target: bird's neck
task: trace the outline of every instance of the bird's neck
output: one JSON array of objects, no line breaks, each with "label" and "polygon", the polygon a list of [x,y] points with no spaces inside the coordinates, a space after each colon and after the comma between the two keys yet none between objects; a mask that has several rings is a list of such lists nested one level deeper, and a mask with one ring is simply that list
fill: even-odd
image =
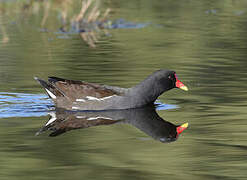
[{"label": "bird's neck", "polygon": [[156,99],[165,91],[169,90],[169,88],[164,87],[164,85],[159,84],[155,78],[153,77],[149,77],[147,78],[132,88],[130,92],[132,99],[131,98],[132,103],[140,107],[141,106],[147,105],[149,104],[153,104]]}]

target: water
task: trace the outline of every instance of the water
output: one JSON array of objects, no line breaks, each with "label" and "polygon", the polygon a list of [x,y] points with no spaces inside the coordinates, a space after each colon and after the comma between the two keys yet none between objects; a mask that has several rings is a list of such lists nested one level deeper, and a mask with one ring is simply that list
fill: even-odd
[{"label": "water", "polygon": [[47,98],[47,95],[41,94],[32,94],[16,93],[0,92],[0,118],[21,117],[38,117],[47,115],[47,112],[52,109],[53,104],[50,99]]},{"label": "water", "polygon": [[[113,10],[109,18],[113,20],[124,19],[128,22],[140,24],[151,24],[141,28],[127,29],[109,29],[105,32],[86,34],[87,42],[78,34],[57,33],[61,25],[61,14],[68,6],[67,15],[68,19],[81,10],[79,1],[68,5],[54,1],[50,6],[48,18],[44,20],[47,5],[35,1],[32,6],[28,7],[28,1],[0,1],[0,125],[0,179],[144,179],[247,179],[246,140],[247,136],[246,105],[247,74],[246,69],[246,10],[247,2],[243,1],[156,1],[132,1],[105,1],[101,4],[102,12],[109,7]],[[163,110],[157,111],[159,116],[169,122],[177,125],[189,122],[189,128],[183,132],[177,141],[170,143],[162,143],[143,131],[130,124],[119,123],[103,126],[98,126],[70,131],[55,137],[49,137],[49,133],[44,132],[38,136],[34,135],[49,119],[49,111],[53,109],[53,105],[39,85],[32,77],[37,76],[45,80],[48,76],[56,76],[66,78],[126,87],[134,85],[156,70],[162,68],[171,69],[176,71],[180,80],[189,87],[189,91],[185,92],[178,89],[171,90],[158,98],[163,103],[176,106]],[[90,41],[96,36],[98,41]]]}]

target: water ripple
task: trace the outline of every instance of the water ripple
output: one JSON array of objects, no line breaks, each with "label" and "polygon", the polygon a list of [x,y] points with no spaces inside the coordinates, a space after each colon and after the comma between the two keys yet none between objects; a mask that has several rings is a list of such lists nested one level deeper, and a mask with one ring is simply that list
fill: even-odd
[{"label": "water ripple", "polygon": [[51,100],[44,94],[34,94],[18,93],[0,92],[0,118],[17,117],[36,117],[43,116],[47,115],[47,111],[52,108],[53,105]]}]

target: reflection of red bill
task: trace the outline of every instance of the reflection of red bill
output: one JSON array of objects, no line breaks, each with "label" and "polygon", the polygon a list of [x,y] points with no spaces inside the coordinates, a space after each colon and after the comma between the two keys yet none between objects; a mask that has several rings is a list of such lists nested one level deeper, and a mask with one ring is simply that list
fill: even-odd
[{"label": "reflection of red bill", "polygon": [[179,80],[178,79],[175,73],[176,83],[176,87],[181,89],[185,91],[189,91],[188,90],[187,86],[186,86]]},{"label": "reflection of red bill", "polygon": [[189,123],[184,123],[186,124],[183,124],[179,126],[176,128],[177,134],[177,136],[182,133],[186,128],[187,130],[188,124]]}]

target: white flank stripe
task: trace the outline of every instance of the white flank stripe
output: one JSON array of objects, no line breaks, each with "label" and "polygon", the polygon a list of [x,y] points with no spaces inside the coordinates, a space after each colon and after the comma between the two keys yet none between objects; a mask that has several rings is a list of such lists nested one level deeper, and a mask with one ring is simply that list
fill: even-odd
[{"label": "white flank stripe", "polygon": [[105,100],[113,97],[117,95],[111,95],[113,96],[109,96],[102,98],[99,99],[101,100]]},{"label": "white flank stripe", "polygon": [[111,95],[113,96],[109,96],[102,98],[98,98],[90,96],[86,96],[87,99],[89,100],[96,101],[100,101],[108,99],[113,97],[117,95]]},{"label": "white flank stripe", "polygon": [[76,118],[82,119],[83,118],[87,118],[84,116],[76,116]]},{"label": "white flank stripe", "polygon": [[77,102],[85,102],[85,100],[83,99],[76,99]]},{"label": "white flank stripe", "polygon": [[87,119],[87,120],[91,120],[102,119],[106,119],[113,120],[110,118],[99,116],[97,117],[92,117]]},{"label": "white flank stripe", "polygon": [[47,123],[44,125],[47,126],[56,120],[57,118],[56,119],[56,114],[53,112],[49,112],[51,113],[48,113],[51,117]]},{"label": "white flank stripe", "polygon": [[101,100],[95,97],[90,96],[86,96],[87,99],[90,100],[94,100],[99,101]]},{"label": "white flank stripe", "polygon": [[51,92],[47,89],[45,87],[45,89],[49,95],[52,99],[56,99],[56,96]]},{"label": "white flank stripe", "polygon": [[73,105],[72,109],[79,109],[79,107],[74,107]]}]

